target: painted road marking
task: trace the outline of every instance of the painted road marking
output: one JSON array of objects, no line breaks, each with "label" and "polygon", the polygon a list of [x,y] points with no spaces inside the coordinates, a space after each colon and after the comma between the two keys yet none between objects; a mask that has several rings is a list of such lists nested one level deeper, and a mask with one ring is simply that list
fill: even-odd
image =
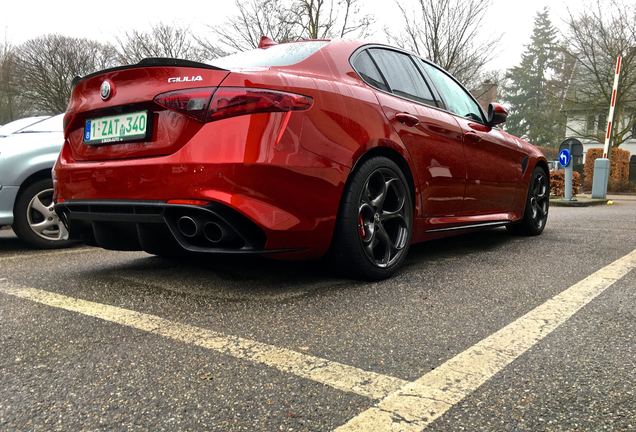
[{"label": "painted road marking", "polygon": [[9,295],[57,308],[97,318],[172,339],[184,343],[197,346],[237,358],[263,364],[284,372],[321,383],[343,391],[353,393],[373,399],[381,399],[407,384],[405,380],[376,373],[283,348],[235,336],[231,336],[194,326],[170,321],[160,317],[117,307],[79,299],[24,286],[0,278],[0,292]]},{"label": "painted road marking", "polygon": [[102,251],[100,249],[85,247],[80,248],[76,248],[60,250],[48,252],[41,252],[21,254],[12,255],[4,256],[0,256],[0,261],[20,259],[26,259],[38,257],[46,257],[71,254],[87,252],[96,251]]},{"label": "painted road marking", "polygon": [[636,267],[636,249],[630,253],[582,280],[529,312],[525,315],[471,347],[415,381],[410,382],[375,405],[336,429],[337,432],[348,432],[399,431],[403,432],[423,430],[435,420],[544,338],[605,290]]}]

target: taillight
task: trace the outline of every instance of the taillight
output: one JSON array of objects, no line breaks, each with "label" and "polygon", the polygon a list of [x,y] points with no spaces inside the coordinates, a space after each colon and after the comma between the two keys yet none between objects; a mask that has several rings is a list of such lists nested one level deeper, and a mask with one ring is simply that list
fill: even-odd
[{"label": "taillight", "polygon": [[309,97],[292,93],[264,89],[250,88],[220,87],[214,94],[209,108],[208,121],[212,121],[225,118],[249,114],[273,112],[284,112],[310,109],[313,100]]},{"label": "taillight", "polygon": [[178,112],[202,122],[205,122],[207,110],[212,95],[217,87],[207,87],[205,88],[199,88],[180,90],[159,94],[154,98],[154,102],[163,107],[169,110]]},{"label": "taillight", "polygon": [[305,110],[310,108],[312,104],[312,98],[297,94],[273,90],[253,88],[231,87],[209,88],[202,88],[179,90],[161,94],[155,97],[154,102],[167,109],[181,113],[202,122],[208,122],[241,115],[274,112],[283,112]]}]

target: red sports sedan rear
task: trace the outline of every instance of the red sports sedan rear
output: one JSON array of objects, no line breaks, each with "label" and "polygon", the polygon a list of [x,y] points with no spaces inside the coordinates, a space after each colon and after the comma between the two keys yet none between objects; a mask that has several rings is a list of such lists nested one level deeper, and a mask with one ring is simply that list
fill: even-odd
[{"label": "red sports sedan rear", "polygon": [[548,216],[549,179],[546,160],[536,148],[498,128],[508,115],[503,107],[493,103],[485,115],[474,99],[452,76],[425,60],[393,47],[338,40],[273,45],[221,58],[207,64],[174,59],[148,59],[134,65],[102,71],[76,80],[65,120],[65,143],[55,168],[57,210],[68,227],[72,238],[113,250],[142,250],[165,257],[182,253],[264,254],[285,259],[316,258],[329,252],[337,264],[354,275],[372,280],[389,276],[403,261],[411,243],[485,227],[506,226],[513,232],[529,235],[541,234]]}]

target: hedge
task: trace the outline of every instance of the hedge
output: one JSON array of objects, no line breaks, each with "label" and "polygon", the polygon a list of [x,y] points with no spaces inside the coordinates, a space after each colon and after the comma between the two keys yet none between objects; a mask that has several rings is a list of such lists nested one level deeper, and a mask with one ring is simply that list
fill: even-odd
[{"label": "hedge", "polygon": [[[608,191],[619,192],[629,190],[629,164],[630,152],[616,147],[612,147],[610,155],[610,176],[608,186]],[[587,151],[584,169],[584,181],[583,185],[586,190],[591,190],[593,180],[594,162],[597,158],[602,157],[603,149],[597,148],[592,148]]]},{"label": "hedge", "polygon": [[[550,173],[550,190],[551,196],[560,197],[564,197],[565,178],[565,170],[551,170]],[[580,193],[581,180],[581,176],[578,172],[574,171],[573,174],[573,195]]]}]

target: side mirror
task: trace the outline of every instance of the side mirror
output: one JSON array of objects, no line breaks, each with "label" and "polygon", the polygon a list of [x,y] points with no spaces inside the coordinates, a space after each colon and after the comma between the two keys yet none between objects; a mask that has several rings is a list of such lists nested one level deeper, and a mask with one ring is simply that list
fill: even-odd
[{"label": "side mirror", "polygon": [[488,111],[487,120],[489,126],[495,126],[499,124],[503,123],[507,120],[508,113],[507,109],[502,105],[498,103],[490,103],[488,107]]}]

